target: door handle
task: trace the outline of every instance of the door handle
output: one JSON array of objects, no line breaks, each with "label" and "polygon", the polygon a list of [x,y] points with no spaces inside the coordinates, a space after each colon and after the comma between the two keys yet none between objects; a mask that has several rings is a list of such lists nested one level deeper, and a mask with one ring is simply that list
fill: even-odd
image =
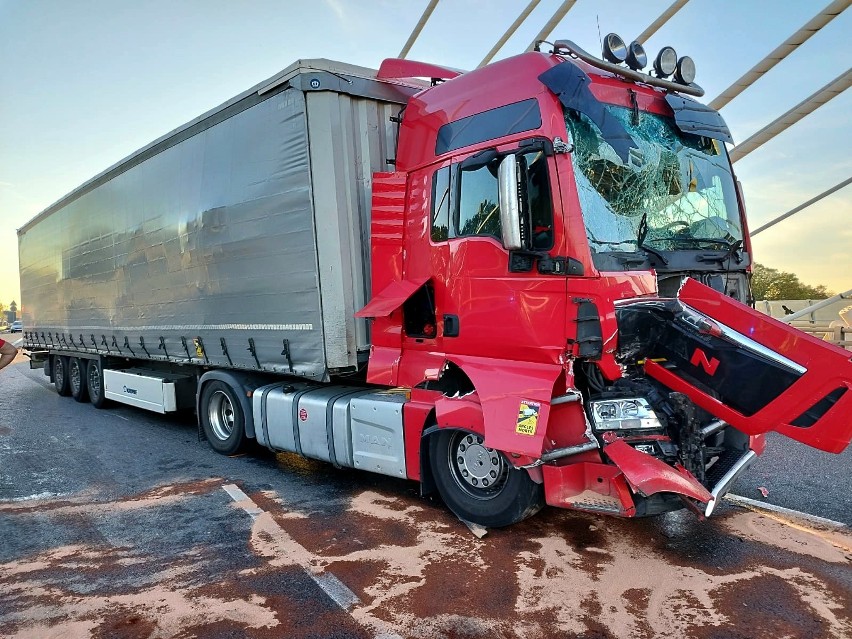
[{"label": "door handle", "polygon": [[457,315],[450,314],[446,314],[443,316],[444,326],[444,337],[458,337],[460,329],[460,323]]}]

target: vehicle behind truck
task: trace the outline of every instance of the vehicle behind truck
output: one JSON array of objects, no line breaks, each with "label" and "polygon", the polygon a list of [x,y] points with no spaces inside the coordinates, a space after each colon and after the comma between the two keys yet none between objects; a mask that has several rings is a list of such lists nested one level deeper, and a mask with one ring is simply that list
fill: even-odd
[{"label": "vehicle behind truck", "polygon": [[665,47],[647,74],[643,47],[609,34],[601,60],[566,40],[468,72],[408,60],[386,59],[377,71],[326,60],[303,60],[136,152],[52,205],[19,231],[25,348],[62,394],[102,409],[114,401],[162,413],[193,409],[212,449],[230,456],[253,440],[271,449],[419,482],[424,495],[435,491],[459,518],[486,526],[512,525],[548,505],[632,517],[685,508],[706,517],[765,447],[764,434],[773,430],[825,451],[841,452],[852,438],[850,354],[754,311],[749,279],[753,260],[742,195],[725,147],[733,141],[721,115],[700,103],[692,61]]}]

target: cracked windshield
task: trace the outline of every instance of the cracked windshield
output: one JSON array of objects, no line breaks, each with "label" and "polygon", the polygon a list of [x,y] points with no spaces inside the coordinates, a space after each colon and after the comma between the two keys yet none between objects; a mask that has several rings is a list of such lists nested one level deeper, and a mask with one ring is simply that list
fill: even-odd
[{"label": "cracked windshield", "polygon": [[574,110],[566,109],[566,124],[575,148],[572,159],[589,242],[593,253],[635,252],[644,247],[660,251],[687,249],[723,249],[742,239],[734,182],[720,140],[681,133],[672,119],[607,104],[606,109],[620,124],[633,140],[626,162],[621,158],[590,119]]}]

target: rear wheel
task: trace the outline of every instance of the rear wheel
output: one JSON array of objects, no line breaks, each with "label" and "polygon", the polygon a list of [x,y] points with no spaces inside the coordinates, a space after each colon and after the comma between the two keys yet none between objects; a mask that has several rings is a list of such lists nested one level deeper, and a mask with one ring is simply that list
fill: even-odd
[{"label": "rear wheel", "polygon": [[86,376],[88,396],[93,406],[99,409],[104,408],[108,403],[104,394],[104,383],[102,366],[100,361],[96,360],[90,360],[86,368]]},{"label": "rear wheel", "polygon": [[89,400],[87,389],[86,368],[86,361],[79,358],[70,358],[68,368],[69,385],[71,396],[78,402],[84,402]]},{"label": "rear wheel", "polygon": [[526,470],[513,468],[501,452],[484,446],[484,441],[481,435],[455,430],[445,430],[432,435],[429,442],[430,463],[437,488],[447,506],[460,518],[487,527],[501,527],[516,523],[538,512],[544,504],[543,487],[532,480]]},{"label": "rear wheel", "polygon": [[245,418],[237,396],[233,389],[222,381],[215,380],[205,386],[200,399],[200,418],[202,426],[209,443],[214,450],[225,455],[232,455],[241,451],[244,447],[246,442],[245,429]]},{"label": "rear wheel", "polygon": [[61,356],[55,356],[53,364],[53,373],[54,385],[58,394],[61,396],[70,396],[70,388],[68,370],[69,366],[67,357]]}]

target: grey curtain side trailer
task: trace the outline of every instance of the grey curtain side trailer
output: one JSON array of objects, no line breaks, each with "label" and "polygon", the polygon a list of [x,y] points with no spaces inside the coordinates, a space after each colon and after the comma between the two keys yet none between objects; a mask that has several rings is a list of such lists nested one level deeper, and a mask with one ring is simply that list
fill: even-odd
[{"label": "grey curtain side trailer", "polygon": [[91,180],[37,216],[18,231],[25,344],[29,349],[92,358],[126,358],[133,366],[153,362],[293,375],[323,382],[336,372],[356,371],[366,360],[370,344],[366,321],[353,316],[370,298],[369,252],[371,173],[386,170],[395,152],[396,125],[390,120],[421,86],[416,83],[390,83],[377,80],[374,71],[326,60],[304,60],[148,145]]}]

